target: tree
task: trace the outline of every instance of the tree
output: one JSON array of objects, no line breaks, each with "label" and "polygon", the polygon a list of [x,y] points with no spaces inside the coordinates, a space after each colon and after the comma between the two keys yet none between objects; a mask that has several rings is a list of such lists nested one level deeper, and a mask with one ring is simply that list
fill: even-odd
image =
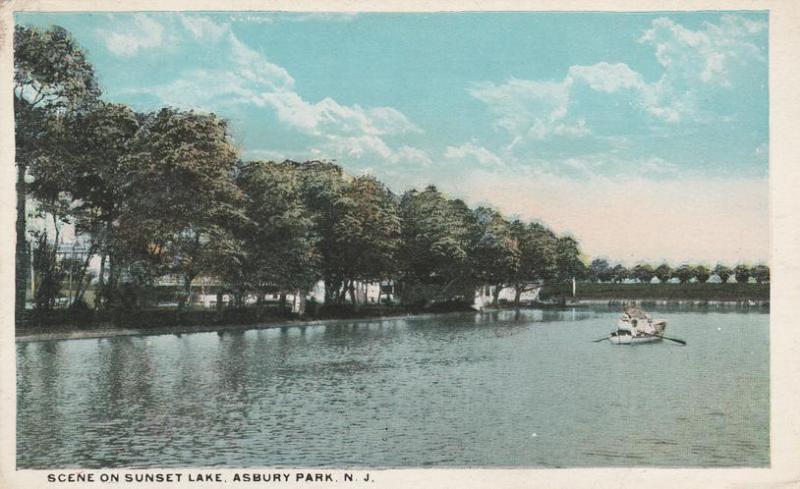
[{"label": "tree", "polygon": [[694,276],[698,282],[703,283],[707,282],[710,277],[710,270],[706,267],[702,265],[694,267]]},{"label": "tree", "polygon": [[586,273],[586,267],[580,258],[581,254],[577,240],[570,236],[562,236],[557,239],[556,244],[556,272],[559,283],[562,287],[574,279],[580,279],[584,277]]},{"label": "tree", "polygon": [[329,266],[336,269],[346,282],[345,289],[350,292],[351,302],[356,305],[355,281],[370,281],[387,279],[396,272],[397,255],[400,245],[401,225],[398,206],[389,190],[373,176],[361,176],[346,184],[334,205],[335,218],[333,224],[334,241]]},{"label": "tree", "polygon": [[402,221],[402,246],[399,254],[401,270],[405,282],[404,287],[416,284],[437,286],[436,296],[446,299],[451,297],[450,291],[458,284],[470,278],[469,253],[471,246],[471,239],[474,235],[471,210],[461,201],[447,199],[432,185],[421,192],[414,190],[404,193],[400,203],[400,210]]},{"label": "tree", "polygon": [[714,269],[714,273],[719,277],[722,283],[726,283],[730,277],[733,273],[733,270],[726,266],[718,263]]},{"label": "tree", "polygon": [[751,272],[753,277],[758,284],[764,283],[768,283],[770,280],[770,270],[768,266],[763,264],[760,264],[753,267]]},{"label": "tree", "polygon": [[603,282],[609,282],[613,277],[613,271],[606,259],[597,258],[592,261],[589,267],[589,276],[592,281]]},{"label": "tree", "polygon": [[683,264],[673,271],[673,276],[676,277],[682,283],[686,283],[690,281],[695,275],[695,271],[693,267],[687,264]]},{"label": "tree", "polygon": [[520,255],[519,260],[519,265],[511,279],[515,292],[514,304],[519,307],[521,294],[554,279],[557,274],[556,249],[558,240],[555,234],[543,225],[535,222],[526,224],[516,219],[510,226],[512,234],[517,242]]},{"label": "tree", "polygon": [[493,304],[497,305],[499,295],[502,289],[511,284],[514,276],[520,265],[520,251],[517,240],[512,232],[511,225],[498,211],[485,207],[478,207],[474,212],[476,236],[473,238],[474,244],[470,252],[470,257],[472,262],[473,276],[478,283],[494,286]]},{"label": "tree", "polygon": [[58,160],[50,159],[40,162],[32,172],[35,178],[32,190],[42,200],[46,200],[46,195],[67,193],[74,204],[70,210],[75,221],[76,231],[91,236],[90,249],[82,268],[77,273],[80,282],[87,278],[86,272],[91,257],[97,253],[100,257],[100,268],[96,306],[101,308],[104,298],[113,296],[111,290],[117,284],[111,283],[107,289],[105,272],[114,241],[114,231],[123,206],[126,189],[130,182],[129,176],[136,169],[130,167],[133,142],[142,124],[142,118],[125,105],[97,102],[88,109],[68,115],[57,140],[62,156]]},{"label": "tree", "polygon": [[631,271],[631,276],[637,280],[642,283],[649,283],[655,275],[653,269],[650,265],[646,264],[637,264]]},{"label": "tree", "polygon": [[17,177],[16,276],[15,310],[19,318],[25,307],[25,283],[27,275],[26,214],[26,173],[43,156],[57,157],[54,147],[47,139],[59,117],[68,112],[74,111],[94,102],[101,92],[95,80],[93,67],[88,61],[83,51],[66,30],[58,26],[54,26],[47,30],[17,25],[14,34],[14,104]]},{"label": "tree", "polygon": [[135,151],[127,165],[131,170],[117,234],[125,252],[111,259],[110,280],[115,280],[122,271],[114,262],[129,263],[141,260],[153,269],[153,275],[171,274],[180,280],[182,292],[178,302],[179,315],[190,294],[192,281],[200,274],[213,270],[219,257],[221,244],[230,243],[230,226],[243,218],[240,201],[241,195],[231,176],[238,157],[228,135],[226,122],[214,115],[165,108],[149,118],[137,136]]},{"label": "tree", "polygon": [[733,269],[735,279],[737,283],[747,283],[752,275],[751,268],[744,264],[739,264]]},{"label": "tree", "polygon": [[230,265],[226,264],[217,272],[228,280],[241,298],[243,291],[250,289],[256,290],[260,300],[268,288],[276,287],[284,294],[288,291],[294,292],[302,301],[307,292],[320,277],[320,256],[317,248],[318,238],[314,230],[313,216],[302,200],[302,182],[299,172],[292,165],[263,162],[247,162],[240,167],[236,181],[244,196],[245,221],[234,229],[234,234],[238,239],[238,243],[223,249],[220,254],[234,260]]},{"label": "tree", "polygon": [[672,276],[672,269],[667,263],[663,263],[654,270],[654,274],[658,279],[661,283],[665,283],[669,281]]},{"label": "tree", "polygon": [[612,281],[616,283],[621,283],[630,277],[631,273],[626,267],[620,264],[616,264],[612,270]]}]

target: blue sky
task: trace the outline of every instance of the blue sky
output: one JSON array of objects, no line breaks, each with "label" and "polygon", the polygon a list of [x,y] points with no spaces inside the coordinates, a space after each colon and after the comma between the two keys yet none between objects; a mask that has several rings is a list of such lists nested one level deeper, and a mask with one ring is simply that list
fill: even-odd
[{"label": "blue sky", "polygon": [[244,159],[334,159],[353,174],[372,172],[397,191],[431,183],[474,204],[490,203],[511,215],[537,219],[581,239],[585,253],[633,263],[639,260],[758,261],[768,259],[768,19],[766,13],[446,13],[411,14],[205,13],[17,14],[17,23],[64,26],[75,35],[95,65],[106,99],[126,103],[143,112],[166,105],[212,111],[228,119]]}]

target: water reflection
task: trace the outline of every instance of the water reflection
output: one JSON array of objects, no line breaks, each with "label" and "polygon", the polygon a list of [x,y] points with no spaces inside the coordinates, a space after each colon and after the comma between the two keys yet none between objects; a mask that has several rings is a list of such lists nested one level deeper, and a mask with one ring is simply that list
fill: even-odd
[{"label": "water reflection", "polygon": [[686,348],[663,344],[632,348],[590,342],[613,327],[618,311],[576,308],[569,310],[504,310],[481,313],[352,322],[342,321],[316,326],[247,331],[19,344],[17,348],[18,380],[18,463],[19,467],[202,466],[605,466],[628,465],[689,466],[763,466],[769,462],[768,315],[658,311],[669,323],[668,332],[689,341]]}]

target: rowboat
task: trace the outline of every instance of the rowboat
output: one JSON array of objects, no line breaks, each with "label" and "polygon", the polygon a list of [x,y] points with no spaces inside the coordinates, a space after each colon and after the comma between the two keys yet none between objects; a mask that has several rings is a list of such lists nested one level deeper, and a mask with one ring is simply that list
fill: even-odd
[{"label": "rowboat", "polygon": [[645,343],[651,343],[661,341],[667,324],[665,320],[653,320],[647,313],[636,307],[628,307],[624,311],[617,324],[617,329],[609,334],[607,338],[612,344],[622,344],[629,345]]},{"label": "rowboat", "polygon": [[619,345],[623,344],[625,345],[657,342],[662,341],[662,337],[658,335],[653,335],[641,334],[633,335],[630,331],[622,330],[618,330],[609,334],[608,339],[611,343]]}]

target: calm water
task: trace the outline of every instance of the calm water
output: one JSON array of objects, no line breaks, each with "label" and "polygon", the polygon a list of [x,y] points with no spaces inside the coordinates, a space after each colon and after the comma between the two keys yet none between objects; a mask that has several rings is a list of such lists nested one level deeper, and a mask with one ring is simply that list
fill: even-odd
[{"label": "calm water", "polygon": [[17,460],[19,468],[207,466],[535,466],[547,467],[604,466],[764,466],[769,464],[769,314],[732,312],[660,312],[654,316],[669,320],[668,335],[688,340],[686,348],[670,343],[624,346],[590,342],[610,332],[618,312],[578,310],[510,312],[362,322],[339,322],[324,326],[225,333],[214,333],[23,343],[17,344]]}]

